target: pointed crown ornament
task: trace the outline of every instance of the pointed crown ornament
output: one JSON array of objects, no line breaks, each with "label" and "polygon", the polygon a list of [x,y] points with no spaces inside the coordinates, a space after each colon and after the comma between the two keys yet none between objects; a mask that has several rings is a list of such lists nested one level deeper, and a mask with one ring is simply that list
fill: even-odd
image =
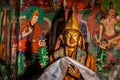
[{"label": "pointed crown ornament", "polygon": [[37,15],[38,17],[39,13],[38,9],[34,10],[34,12],[32,14],[32,16]]},{"label": "pointed crown ornament", "polygon": [[67,22],[63,32],[67,29],[71,29],[79,31],[81,34],[80,29],[81,28],[79,28],[77,20],[75,15],[75,11],[73,9],[72,15],[69,19],[68,22]]}]

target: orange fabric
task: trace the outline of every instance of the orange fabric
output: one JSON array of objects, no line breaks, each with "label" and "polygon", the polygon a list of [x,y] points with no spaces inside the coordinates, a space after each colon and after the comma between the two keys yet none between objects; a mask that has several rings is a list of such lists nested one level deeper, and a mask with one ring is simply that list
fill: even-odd
[{"label": "orange fabric", "polygon": [[89,53],[87,58],[86,65],[86,66],[95,72],[97,72],[96,65],[96,61],[94,57],[93,57],[91,53]]},{"label": "orange fabric", "polygon": [[[27,38],[23,38],[19,40],[18,47],[18,51],[22,51],[25,52],[27,50],[31,50],[31,52],[35,53],[39,52],[37,50],[39,47],[38,43],[40,39],[41,29],[40,31],[40,26],[37,24],[35,24],[34,29],[32,30],[34,30],[32,35],[32,39],[29,41],[28,42]],[[26,22],[23,22],[20,33],[22,33],[29,24],[29,21],[24,21]],[[28,44],[26,43],[29,42]],[[30,36],[30,35],[29,34],[29,36]],[[31,45],[30,46],[30,44],[31,44]]]},{"label": "orange fabric", "polygon": [[68,75],[66,75],[64,79],[65,80],[75,80],[72,76]]},{"label": "orange fabric", "polygon": [[2,59],[2,43],[0,43],[0,59]]}]

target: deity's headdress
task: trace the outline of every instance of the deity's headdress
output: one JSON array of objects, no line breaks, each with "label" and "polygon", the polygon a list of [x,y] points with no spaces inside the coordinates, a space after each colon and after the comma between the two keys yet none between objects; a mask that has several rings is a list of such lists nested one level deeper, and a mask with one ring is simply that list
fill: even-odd
[{"label": "deity's headdress", "polygon": [[35,12],[33,12],[31,17],[35,16],[33,15],[39,16],[39,12],[37,8],[36,10],[33,11]]},{"label": "deity's headdress", "polygon": [[77,19],[76,18],[75,11],[73,9],[72,15],[69,19],[65,26],[63,33],[66,29],[73,29],[79,31],[81,34],[80,29],[78,25]]},{"label": "deity's headdress", "polygon": [[26,20],[30,20],[31,19],[33,15],[37,15],[38,16],[38,20],[37,23],[40,24],[43,20],[44,16],[44,12],[43,11],[40,7],[34,6],[28,8],[26,14],[25,12],[26,18]]}]

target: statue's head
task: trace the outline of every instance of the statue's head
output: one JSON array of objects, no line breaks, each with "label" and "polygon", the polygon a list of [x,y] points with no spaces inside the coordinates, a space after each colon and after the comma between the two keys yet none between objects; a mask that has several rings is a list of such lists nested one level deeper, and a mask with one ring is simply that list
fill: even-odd
[{"label": "statue's head", "polygon": [[80,29],[78,25],[78,23],[76,19],[75,12],[73,12],[72,17],[71,16],[67,23],[61,35],[60,34],[60,38],[65,46],[72,47],[77,47],[78,46],[83,48],[84,49],[85,48],[84,44],[84,40],[80,31]]}]

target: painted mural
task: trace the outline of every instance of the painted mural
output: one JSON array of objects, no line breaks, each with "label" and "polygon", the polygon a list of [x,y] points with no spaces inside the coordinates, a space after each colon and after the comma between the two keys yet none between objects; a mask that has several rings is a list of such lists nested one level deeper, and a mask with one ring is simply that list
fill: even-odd
[{"label": "painted mural", "polygon": [[[86,80],[90,79],[95,80],[119,80],[120,78],[120,0],[1,0],[0,3],[0,80],[58,80]],[[56,65],[55,69],[52,67]]]}]

